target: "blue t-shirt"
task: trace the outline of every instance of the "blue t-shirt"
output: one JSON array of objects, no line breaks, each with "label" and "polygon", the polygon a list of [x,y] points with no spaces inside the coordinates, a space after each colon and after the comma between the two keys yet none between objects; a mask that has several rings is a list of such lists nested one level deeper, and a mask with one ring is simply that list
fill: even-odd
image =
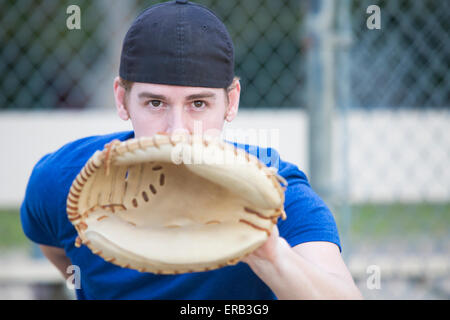
[{"label": "blue t-shirt", "polygon": [[[269,287],[252,272],[248,265],[243,262],[212,271],[191,273],[178,275],[156,275],[119,267],[94,254],[83,244],[79,249],[74,246],[77,232],[67,218],[66,201],[71,184],[84,165],[96,150],[102,150],[105,144],[114,139],[124,141],[134,137],[133,130],[105,135],[88,137],[67,144],[55,152],[46,155],[35,165],[28,183],[24,200],[21,207],[21,219],[24,232],[27,237],[36,243],[63,248],[73,264],[79,267],[81,279],[80,289],[76,289],[77,299],[249,299],[277,299]],[[336,224],[332,214],[325,204],[311,188],[304,173],[292,164],[281,160],[276,150],[234,143],[257,157],[267,165],[277,168],[279,174],[287,180],[288,186],[285,192],[285,204],[286,220],[279,219],[278,227],[281,236],[292,246],[311,241],[326,241],[334,243],[341,248]]]}]

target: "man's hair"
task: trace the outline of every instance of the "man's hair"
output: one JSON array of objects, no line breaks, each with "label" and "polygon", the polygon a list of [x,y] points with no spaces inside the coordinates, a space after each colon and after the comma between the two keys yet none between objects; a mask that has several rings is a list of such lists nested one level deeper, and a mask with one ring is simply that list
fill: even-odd
[{"label": "man's hair", "polygon": [[130,91],[131,91],[132,86],[134,82],[126,80],[121,77],[119,77],[119,84],[123,89],[124,87],[125,92],[124,97],[124,104],[126,107],[128,100]]},{"label": "man's hair", "polygon": [[[125,89],[124,101],[125,107],[127,103],[128,102],[129,94],[131,90],[134,83],[134,82],[126,80],[120,77],[119,78],[119,85],[123,88]],[[233,80],[231,84],[231,85],[226,88],[224,88],[226,97],[227,103],[229,102],[228,97],[228,92],[235,88],[236,84],[236,81],[240,80],[240,77],[236,76],[234,76]]]}]

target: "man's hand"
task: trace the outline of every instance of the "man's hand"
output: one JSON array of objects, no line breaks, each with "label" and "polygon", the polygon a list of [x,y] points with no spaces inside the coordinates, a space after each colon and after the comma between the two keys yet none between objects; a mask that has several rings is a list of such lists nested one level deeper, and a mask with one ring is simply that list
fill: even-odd
[{"label": "man's hand", "polygon": [[243,259],[242,261],[252,266],[256,266],[257,264],[266,263],[275,263],[280,250],[280,246],[284,247],[289,246],[285,239],[281,238],[279,235],[279,231],[277,226],[275,225],[271,234],[271,235],[262,246],[261,246]]},{"label": "man's hand", "polygon": [[279,234],[278,228],[275,226],[271,235],[263,245],[242,260],[272,289],[278,299],[361,299],[362,297],[341,257],[338,246],[329,242],[319,241],[302,243],[292,248]]}]

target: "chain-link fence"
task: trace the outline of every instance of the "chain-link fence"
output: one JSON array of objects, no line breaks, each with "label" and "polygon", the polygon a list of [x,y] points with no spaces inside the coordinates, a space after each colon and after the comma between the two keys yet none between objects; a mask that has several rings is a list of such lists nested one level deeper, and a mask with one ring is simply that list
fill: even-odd
[{"label": "chain-link fence", "polygon": [[[147,7],[160,1],[76,0],[57,1],[5,0],[0,2],[0,23],[5,27],[1,29],[0,68],[8,76],[0,79],[0,105],[2,109],[49,109],[72,108],[80,109],[102,107],[107,107],[109,94],[100,94],[110,90],[114,76],[118,74],[118,65],[121,43],[127,29],[137,14]],[[224,20],[234,41],[236,49],[236,74],[240,76],[246,93],[241,102],[243,107],[289,107],[298,106],[301,96],[298,91],[300,80],[300,67],[298,30],[302,16],[298,1],[236,1],[213,1],[197,1],[211,8]],[[66,9],[71,5],[78,5],[81,13],[81,30],[68,30],[66,23],[68,16]]]},{"label": "chain-link fence", "polygon": [[[448,1],[425,0],[421,1],[401,0],[393,1],[352,1],[352,29],[354,40],[351,51],[351,81],[353,96],[353,106],[368,108],[426,108],[445,108],[450,106],[450,86],[448,72],[450,64],[450,44],[448,40],[450,27],[449,15],[450,5]],[[369,30],[366,25],[367,14],[366,9],[372,4],[377,4],[381,12],[381,30]]]},{"label": "chain-link fence", "polygon": [[[243,93],[241,100],[241,108],[301,108],[310,115],[310,177],[313,184],[334,209],[344,245],[343,253],[365,296],[377,298],[449,298],[450,222],[450,85],[449,81],[450,49],[449,35],[450,5],[448,1],[428,0],[301,1],[250,0],[242,1],[198,0],[211,8],[223,19],[234,41],[236,52],[236,73],[242,80]],[[50,1],[44,0],[0,0],[0,70],[4,76],[0,80],[0,110],[113,108],[112,83],[117,73],[122,40],[128,27],[139,12],[158,1],[84,0]],[[369,265],[380,266],[382,289],[369,290],[365,283],[370,274],[367,269]],[[79,5],[81,12],[81,29],[69,30],[66,21],[69,15],[66,10],[71,5]],[[372,14],[366,8],[376,4],[380,10],[380,29],[368,29],[367,20]]]},{"label": "chain-link fence", "polygon": [[[333,163],[336,175],[335,201],[343,236],[347,244],[349,263],[356,267],[363,257],[360,283],[366,297],[379,298],[450,298],[449,266],[450,248],[450,136],[449,132],[450,116],[450,45],[449,38],[450,4],[446,1],[368,1],[342,1],[341,5],[348,6],[350,26],[337,16],[335,31],[340,35],[350,35],[350,41],[336,48],[339,63],[336,68],[336,128],[334,154],[341,155]],[[369,265],[378,266],[382,277],[381,288],[370,291],[364,282],[370,274]],[[369,29],[366,22],[375,11],[366,11],[372,4],[380,8],[380,29]]]}]

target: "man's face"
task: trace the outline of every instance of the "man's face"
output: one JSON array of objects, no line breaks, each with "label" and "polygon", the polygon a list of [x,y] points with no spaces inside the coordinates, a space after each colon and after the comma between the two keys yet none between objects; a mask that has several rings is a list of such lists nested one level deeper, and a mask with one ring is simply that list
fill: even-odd
[{"label": "man's face", "polygon": [[219,135],[223,129],[224,119],[231,121],[230,117],[234,118],[237,111],[237,106],[239,99],[239,84],[235,92],[228,93],[223,89],[196,87],[190,87],[144,83],[134,83],[127,95],[123,94],[126,90],[115,82],[114,86],[119,117],[125,120],[130,119],[135,133],[135,137],[150,136],[159,133],[188,133],[195,134],[206,133],[210,135]]}]

